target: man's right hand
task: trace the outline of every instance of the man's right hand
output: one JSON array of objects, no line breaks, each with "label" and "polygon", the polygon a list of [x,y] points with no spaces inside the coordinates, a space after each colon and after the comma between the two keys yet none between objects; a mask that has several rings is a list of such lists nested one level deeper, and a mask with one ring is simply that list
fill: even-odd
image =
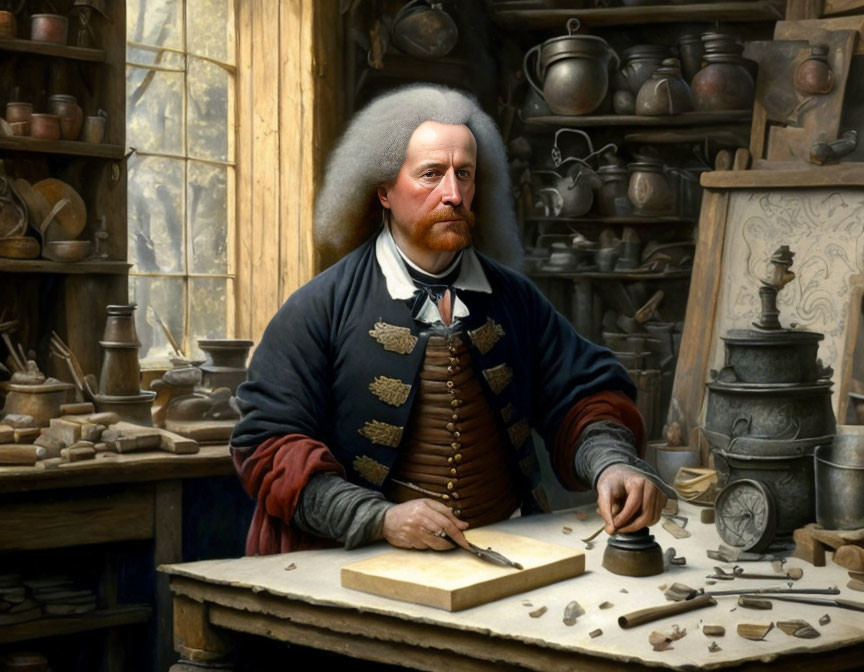
[{"label": "man's right hand", "polygon": [[468,523],[458,519],[446,505],[431,499],[416,499],[393,506],[385,513],[383,528],[384,537],[391,545],[402,548],[445,550],[453,548],[452,544],[440,536],[441,531],[462,547],[467,548],[468,542],[462,532],[468,527]]}]

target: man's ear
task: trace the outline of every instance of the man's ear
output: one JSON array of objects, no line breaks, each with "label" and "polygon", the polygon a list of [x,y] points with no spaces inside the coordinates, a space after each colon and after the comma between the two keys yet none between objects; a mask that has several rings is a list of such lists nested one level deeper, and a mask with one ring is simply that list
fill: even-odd
[{"label": "man's ear", "polygon": [[389,199],[388,194],[388,189],[386,185],[380,185],[377,190],[377,194],[380,202],[383,207],[389,209],[390,207]]}]

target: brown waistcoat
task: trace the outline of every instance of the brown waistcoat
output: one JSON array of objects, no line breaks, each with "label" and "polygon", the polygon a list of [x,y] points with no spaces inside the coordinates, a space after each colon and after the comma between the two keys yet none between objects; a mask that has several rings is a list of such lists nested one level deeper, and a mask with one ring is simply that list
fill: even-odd
[{"label": "brown waistcoat", "polygon": [[492,410],[475,375],[469,350],[461,333],[447,336],[434,335],[429,338],[424,360],[419,376],[419,387],[409,423],[400,448],[399,458],[391,474],[390,500],[400,502],[425,496],[442,501],[458,516],[476,528],[508,518],[520,504],[517,477],[509,445],[495,421]]}]

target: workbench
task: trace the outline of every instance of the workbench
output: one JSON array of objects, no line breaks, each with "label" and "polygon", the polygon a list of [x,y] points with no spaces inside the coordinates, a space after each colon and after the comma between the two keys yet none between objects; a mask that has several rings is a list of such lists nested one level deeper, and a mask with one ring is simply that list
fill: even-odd
[{"label": "workbench", "polygon": [[[227,446],[202,446],[198,454],[176,455],[160,451],[125,454],[100,453],[96,459],[66,464],[52,469],[44,469],[37,466],[0,466],[0,552],[5,560],[18,553],[104,544],[134,540],[152,540],[154,559],[158,563],[182,561],[182,489],[184,480],[233,474],[233,468]],[[97,611],[66,617],[45,617],[0,628],[0,645],[28,641],[33,648],[40,647],[33,639],[105,629],[105,669],[111,672],[131,669],[123,660],[122,647],[115,628],[147,623],[153,616],[153,604],[123,604],[118,601],[119,572],[118,558],[108,545],[94,550],[99,576]],[[171,656],[171,597],[165,577],[157,577],[155,603],[158,648],[154,656],[158,670],[167,669]],[[62,572],[65,568],[57,565],[55,572]],[[2,564],[9,571],[8,559]]]},{"label": "workbench", "polygon": [[[582,576],[460,612],[452,613],[342,588],[339,577],[342,565],[387,552],[386,543],[349,551],[337,549],[170,565],[159,568],[170,576],[174,600],[174,637],[182,662],[174,669],[230,668],[233,633],[246,633],[369,660],[426,670],[529,669],[546,672],[561,670],[615,670],[648,667],[719,669],[734,666],[739,670],[787,669],[791,664],[818,665],[820,670],[859,669],[864,649],[864,616],[861,612],[776,601],[770,612],[737,607],[737,597],[717,597],[718,605],[625,630],[618,627],[618,616],[641,608],[666,604],[661,587],[677,582],[699,589],[715,566],[732,567],[708,558],[705,551],[721,544],[714,525],[701,523],[697,506],[682,503],[680,513],[688,519],[689,539],[676,539],[658,524],[651,531],[664,549],[673,545],[687,560],[686,566],[669,568],[664,574],[643,579],[616,576],[601,568],[606,536],[601,534],[594,549],[586,550],[586,573]],[[500,530],[577,548],[603,522],[590,508],[512,519],[495,525]],[[792,557],[785,567],[803,567],[804,573],[796,587],[840,587],[842,597],[863,602],[862,595],[846,588],[847,572],[831,563],[818,569]],[[821,633],[817,639],[797,639],[774,627],[762,641],[745,640],[735,633],[738,622],[766,623],[804,618]],[[674,623],[688,631],[670,650],[654,652],[647,639],[653,630],[670,632]],[[780,581],[739,579],[718,582],[714,589],[780,586]],[[576,599],[586,611],[571,628],[562,623],[564,607]],[[726,636],[712,639],[702,634],[702,624],[725,625]],[[748,572],[772,572],[770,562],[744,563]],[[537,619],[528,615],[543,605],[549,610]],[[819,618],[828,613],[832,622],[820,626]],[[708,650],[713,640],[721,647],[716,653]],[[588,634],[600,628],[603,634],[592,639]],[[599,609],[605,601],[613,606]]]}]

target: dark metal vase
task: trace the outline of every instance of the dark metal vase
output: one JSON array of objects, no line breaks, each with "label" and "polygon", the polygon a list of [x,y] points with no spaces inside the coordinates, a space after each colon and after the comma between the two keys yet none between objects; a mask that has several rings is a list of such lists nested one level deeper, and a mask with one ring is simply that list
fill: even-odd
[{"label": "dark metal vase", "polygon": [[247,372],[246,363],[249,351],[253,344],[252,340],[236,339],[199,339],[198,344],[206,356],[206,360],[200,368],[203,374],[201,385],[206,388],[213,389],[221,387],[228,387],[234,395],[239,384],[246,380]]}]

